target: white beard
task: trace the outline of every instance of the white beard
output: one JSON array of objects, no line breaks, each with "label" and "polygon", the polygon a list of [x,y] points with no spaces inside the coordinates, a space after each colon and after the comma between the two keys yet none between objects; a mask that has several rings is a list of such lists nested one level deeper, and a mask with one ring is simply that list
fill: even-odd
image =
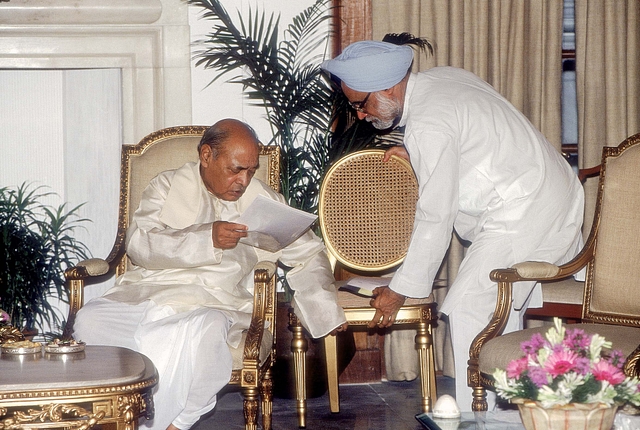
[{"label": "white beard", "polygon": [[400,116],[401,110],[401,105],[392,99],[375,93],[374,95],[378,101],[377,108],[379,112],[377,118],[376,116],[368,115],[365,119],[373,125],[376,129],[383,130],[391,128]]}]

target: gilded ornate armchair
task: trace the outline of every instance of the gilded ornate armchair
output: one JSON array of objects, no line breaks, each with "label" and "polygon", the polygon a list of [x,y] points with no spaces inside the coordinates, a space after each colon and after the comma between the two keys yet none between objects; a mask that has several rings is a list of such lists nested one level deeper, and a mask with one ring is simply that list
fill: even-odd
[{"label": "gilded ornate armchair", "polygon": [[613,348],[621,350],[627,357],[625,372],[629,375],[638,375],[640,371],[640,195],[640,134],[635,134],[624,141],[617,147],[604,147],[603,151],[597,200],[593,226],[584,248],[573,260],[561,266],[543,262],[524,262],[515,265],[511,268],[494,270],[490,278],[498,283],[498,296],[494,314],[490,322],[471,344],[468,371],[468,384],[474,390],[472,408],[475,412],[487,409],[485,388],[494,389],[494,382],[491,375],[495,368],[505,368],[510,361],[521,356],[520,343],[529,339],[535,331],[543,333],[546,327],[519,331],[500,336],[505,326],[511,304],[514,283],[523,280],[552,281],[566,279],[586,266],[587,271],[582,308],[582,323],[571,326],[582,329],[588,334],[598,333],[613,343]]},{"label": "gilded ornate armchair", "polygon": [[[124,146],[122,150],[118,230],[115,244],[107,259],[93,259],[81,262],[66,272],[67,284],[70,294],[70,310],[64,335],[67,339],[71,337],[76,313],[83,304],[84,285],[108,273],[119,275],[125,272],[130,265],[125,248],[125,234],[133,213],[138,206],[143,191],[151,179],[164,170],[179,168],[186,162],[198,160],[197,146],[207,126],[183,126],[167,128],[151,133],[135,145]],[[254,269],[254,308],[250,327],[243,337],[243,341],[237,349],[232,348],[233,370],[230,384],[240,385],[244,398],[244,410],[247,429],[257,429],[258,397],[262,396],[263,429],[271,429],[272,393],[271,367],[275,358],[275,264],[270,262],[259,262]],[[269,185],[275,190],[279,191],[279,148],[274,146],[262,146],[260,157],[260,168],[255,176]]]},{"label": "gilded ornate armchair", "polygon": [[[395,156],[387,162],[383,162],[384,151],[371,149],[357,152],[347,155],[334,164],[325,176],[320,190],[319,219],[323,237],[331,256],[336,262],[336,275],[341,267],[361,276],[381,276],[399,265],[406,255],[413,227],[418,190],[417,180],[409,163]],[[429,412],[436,392],[432,328],[436,321],[436,304],[431,298],[421,299],[408,299],[398,313],[393,329],[413,328],[418,330],[415,340],[419,363],[421,383],[422,408],[423,412]],[[305,359],[306,343],[301,326],[292,315],[292,328],[294,335],[292,342],[296,380],[296,395],[300,428],[306,426],[306,377]],[[375,311],[369,304],[370,298],[357,296],[349,292],[338,291],[338,302],[343,306],[349,326],[366,326],[373,318]],[[339,412],[337,349],[335,336],[326,336],[324,340],[330,407],[331,412]]]}]

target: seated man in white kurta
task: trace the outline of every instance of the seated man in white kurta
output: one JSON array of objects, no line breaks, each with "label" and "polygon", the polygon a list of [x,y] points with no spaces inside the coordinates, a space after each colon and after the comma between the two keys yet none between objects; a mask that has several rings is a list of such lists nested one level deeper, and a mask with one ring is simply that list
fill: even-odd
[{"label": "seated man in white kurta", "polygon": [[278,253],[268,253],[237,241],[247,235],[246,226],[234,222],[258,194],[283,202],[284,198],[253,176],[258,167],[259,142],[254,132],[245,124],[236,120],[226,119],[215,124],[205,132],[198,148],[199,163],[189,163],[178,169],[161,173],[147,186],[127,233],[127,253],[135,266],[118,279],[115,286],[102,297],[89,301],[77,314],[74,336],[90,344],[103,344],[127,347],[147,355],[159,371],[159,382],[154,398],[156,412],[154,419],[143,424],[154,429],[188,429],[205,413],[214,408],[218,391],[229,382],[232,368],[229,346],[239,345],[242,331],[249,326],[253,304],[253,266],[260,260],[279,260],[293,269],[287,273],[288,283],[294,291],[294,305],[297,315],[314,338],[347,328],[342,308],[337,305],[332,273],[322,241],[310,231]]}]

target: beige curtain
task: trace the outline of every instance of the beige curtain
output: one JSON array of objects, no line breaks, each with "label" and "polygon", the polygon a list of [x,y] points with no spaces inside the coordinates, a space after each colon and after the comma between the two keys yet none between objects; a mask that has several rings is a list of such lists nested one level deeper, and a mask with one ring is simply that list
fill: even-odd
[{"label": "beige curtain", "polygon": [[[640,72],[640,2],[636,0],[576,0],[576,63],[579,135],[579,159],[580,167],[590,167],[600,164],[603,146],[616,146],[627,137],[640,131]],[[597,187],[597,179],[591,179],[585,185],[587,195],[585,214],[585,234],[589,231],[594,212]]]},{"label": "beige curtain", "polygon": [[[463,68],[476,74],[490,83],[528,117],[535,126],[542,131],[557,149],[561,149],[561,48],[563,0],[532,1],[518,0],[371,0],[373,40],[381,40],[386,33],[410,32],[415,35],[428,38],[435,46],[435,57],[418,56],[414,65],[414,71],[426,70],[431,67],[448,65]],[[438,370],[442,370],[445,375],[453,376],[453,364],[447,330],[441,322],[435,337]],[[449,284],[453,281],[465,249],[454,237],[447,259],[445,272]],[[447,291],[435,290],[436,300],[441,303]]]},{"label": "beige curtain", "polygon": [[518,0],[372,0],[373,39],[380,40],[386,33],[407,31],[417,36],[426,37],[436,45],[435,56],[431,58],[420,57],[416,63],[417,70],[424,70],[431,67],[448,65],[467,69],[489,82],[531,120],[560,151],[561,145],[561,119],[560,114],[561,76],[562,0],[529,1]]}]

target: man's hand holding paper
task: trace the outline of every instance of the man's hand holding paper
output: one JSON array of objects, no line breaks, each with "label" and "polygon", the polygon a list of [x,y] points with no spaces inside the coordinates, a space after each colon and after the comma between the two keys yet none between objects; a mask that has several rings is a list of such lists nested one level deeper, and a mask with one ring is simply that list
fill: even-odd
[{"label": "man's hand holding paper", "polygon": [[240,239],[247,236],[247,225],[223,221],[217,221],[213,223],[212,230],[212,238],[214,247],[220,249],[231,249],[235,247]]}]

